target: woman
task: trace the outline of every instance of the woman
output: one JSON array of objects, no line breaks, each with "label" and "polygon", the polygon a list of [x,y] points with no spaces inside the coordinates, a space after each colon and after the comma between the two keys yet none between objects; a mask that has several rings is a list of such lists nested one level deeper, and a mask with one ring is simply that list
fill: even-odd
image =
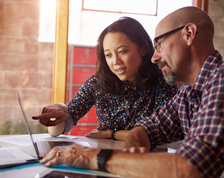
[{"label": "woman", "polygon": [[[151,58],[154,51],[152,43],[150,38],[145,30],[139,22],[129,17],[122,17],[107,27],[101,34],[98,39],[98,43],[96,47],[97,53],[97,72],[91,76],[82,86],[67,106],[63,104],[56,104],[44,108],[41,116],[34,116],[33,119],[38,119],[43,125],[50,126],[48,130],[51,136],[56,136],[70,131],[80,118],[81,118],[89,111],[91,107],[95,105],[96,109],[96,113],[99,123],[98,128],[85,136],[103,138],[108,138],[124,140],[128,134],[128,130],[132,129],[136,121],[140,120],[150,115],[154,109],[160,106],[163,102],[168,100],[176,93],[177,89],[176,85],[170,86],[166,84],[160,71],[157,66],[151,63]],[[53,120],[50,118],[57,118]]]}]

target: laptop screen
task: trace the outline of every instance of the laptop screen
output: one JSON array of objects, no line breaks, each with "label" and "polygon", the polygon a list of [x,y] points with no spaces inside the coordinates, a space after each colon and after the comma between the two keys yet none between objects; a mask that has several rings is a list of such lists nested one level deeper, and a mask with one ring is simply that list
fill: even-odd
[{"label": "laptop screen", "polygon": [[31,130],[29,125],[28,120],[26,116],[25,111],[23,107],[21,99],[19,93],[18,94],[18,99],[21,110],[25,121],[26,127],[30,136],[31,140],[35,150],[35,152],[38,158],[40,159],[38,150],[35,142],[34,141]]}]

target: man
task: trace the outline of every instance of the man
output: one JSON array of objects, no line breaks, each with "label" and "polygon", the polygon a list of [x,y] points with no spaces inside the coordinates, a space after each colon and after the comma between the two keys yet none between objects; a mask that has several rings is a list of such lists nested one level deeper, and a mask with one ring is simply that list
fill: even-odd
[{"label": "man", "polygon": [[[162,71],[167,82],[171,84],[175,81],[181,81],[186,83],[173,98],[162,107],[156,110],[150,117],[143,120],[136,124],[134,129],[132,129],[125,141],[126,152],[119,152],[108,150],[104,150],[85,148],[75,145],[67,147],[53,149],[41,162],[48,162],[44,165],[49,166],[54,164],[63,163],[72,166],[93,169],[105,169],[110,172],[126,176],[137,177],[192,177],[207,177],[212,178],[220,176],[224,168],[224,133],[223,129],[224,125],[224,65],[221,55],[214,48],[213,43],[214,27],[212,22],[206,13],[195,7],[184,7],[170,14],[159,23],[156,29],[154,44],[155,44],[155,51],[151,62],[157,63]],[[183,143],[176,153],[144,153],[145,151],[153,148],[161,144],[168,143],[184,139]]]}]

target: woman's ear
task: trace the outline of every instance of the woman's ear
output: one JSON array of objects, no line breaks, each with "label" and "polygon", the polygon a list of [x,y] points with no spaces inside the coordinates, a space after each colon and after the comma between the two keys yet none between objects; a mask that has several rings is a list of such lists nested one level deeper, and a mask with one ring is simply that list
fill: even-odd
[{"label": "woman's ear", "polygon": [[141,47],[143,48],[140,48],[140,52],[141,56],[145,56],[147,52],[147,49],[145,47]]},{"label": "woman's ear", "polygon": [[185,35],[184,37],[187,42],[187,45],[190,46],[193,42],[197,33],[198,33],[197,30],[197,26],[193,23],[189,23],[186,25],[185,26],[184,31],[185,29],[184,33],[185,31]]}]

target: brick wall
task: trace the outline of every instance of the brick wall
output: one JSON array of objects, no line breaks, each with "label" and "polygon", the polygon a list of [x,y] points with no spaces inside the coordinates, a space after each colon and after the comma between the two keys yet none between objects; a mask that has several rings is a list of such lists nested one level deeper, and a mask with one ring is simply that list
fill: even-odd
[{"label": "brick wall", "polygon": [[214,41],[215,47],[222,55],[224,58],[224,0],[209,0],[209,6],[208,13],[212,20],[213,20],[215,27],[215,32]]},{"label": "brick wall", "polygon": [[17,92],[21,95],[25,109],[26,109],[28,118],[29,118],[40,113],[43,106],[51,104],[52,94],[52,81],[53,57],[54,43],[44,43],[38,41],[39,29],[39,19],[40,15],[39,4],[39,0],[0,0],[0,129],[3,128],[4,123],[8,120],[16,124],[23,120],[21,111],[17,99]]},{"label": "brick wall", "polygon": [[[40,9],[39,8],[39,0],[0,0],[0,131],[6,121],[11,121],[15,124],[19,124],[19,122],[23,120],[17,99],[17,93],[20,92],[28,117],[29,118],[40,113],[43,106],[51,104],[52,94],[52,81],[53,57],[54,43],[44,43],[38,41]],[[221,53],[224,57],[224,0],[209,0],[209,15],[215,23],[215,35],[214,40],[215,46]]]}]

